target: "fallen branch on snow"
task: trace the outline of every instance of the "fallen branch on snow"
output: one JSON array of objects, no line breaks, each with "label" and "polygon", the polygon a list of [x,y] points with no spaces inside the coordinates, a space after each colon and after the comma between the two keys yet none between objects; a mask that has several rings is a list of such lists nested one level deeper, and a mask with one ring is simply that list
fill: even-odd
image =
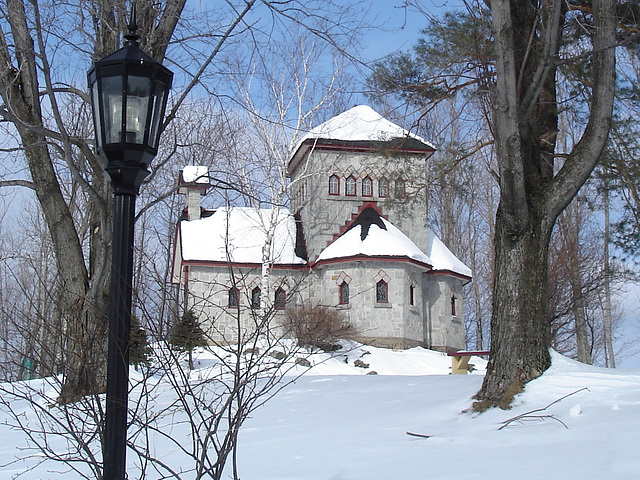
[{"label": "fallen branch on snow", "polygon": [[518,415],[502,422],[502,426],[497,430],[501,430],[509,425],[514,422],[521,422],[522,420],[535,419],[542,419],[549,418],[554,420],[558,422],[568,429],[567,425],[559,419],[553,415],[549,414],[541,415],[533,415],[546,410],[553,405],[567,398],[584,390],[588,390],[587,386],[561,397],[557,399],[546,406],[542,408],[535,409]]}]

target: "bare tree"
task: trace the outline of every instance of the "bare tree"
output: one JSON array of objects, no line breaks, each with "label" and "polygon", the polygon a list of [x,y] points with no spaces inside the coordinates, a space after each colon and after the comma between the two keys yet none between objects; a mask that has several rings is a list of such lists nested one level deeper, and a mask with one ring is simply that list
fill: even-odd
[{"label": "bare tree", "polygon": [[[352,81],[347,74],[345,58],[335,44],[323,43],[304,29],[295,28],[285,42],[270,42],[260,45],[255,54],[246,65],[239,58],[232,69],[240,73],[233,78],[248,119],[248,127],[245,131],[253,140],[246,150],[240,151],[236,161],[240,159],[235,180],[242,188],[243,195],[247,203],[257,210],[265,206],[270,207],[270,214],[264,218],[262,229],[266,234],[266,241],[263,247],[261,276],[263,297],[269,306],[271,288],[270,279],[273,236],[281,215],[279,211],[289,203],[290,192],[299,186],[288,182],[288,162],[302,138],[311,128],[344,106],[349,96],[346,92]],[[328,68],[323,62],[332,62]]]},{"label": "bare tree", "polygon": [[[26,3],[21,0],[5,0],[0,5],[0,12],[5,19],[0,30],[0,93],[3,101],[0,112],[17,141],[9,153],[24,156],[29,172],[23,178],[5,177],[1,184],[31,188],[37,197],[51,237],[60,282],[61,306],[68,326],[65,365],[65,386],[60,399],[73,400],[85,393],[99,391],[104,386],[104,352],[111,227],[110,189],[102,174],[102,161],[93,153],[90,115],[83,77],[90,58],[98,59],[118,48],[128,13],[125,0],[112,1],[98,0],[63,6],[45,0]],[[237,1],[207,11],[199,4],[185,9],[185,0],[162,2],[142,0],[137,2],[138,22],[143,36],[141,44],[156,59],[177,65],[180,70],[166,124],[180,116],[181,107],[194,92],[206,92],[223,69],[212,62],[228,47],[249,50],[247,42],[286,23],[306,28],[323,41],[336,42],[352,33],[349,22],[342,23],[348,13],[354,18],[348,7],[330,2],[302,2],[295,0],[280,2]],[[157,168],[148,179],[151,183],[181,145],[176,139],[171,146],[162,150],[156,160]],[[256,8],[265,14],[262,25],[253,24],[247,17]],[[61,58],[77,59],[80,71],[60,67]],[[157,192],[157,197],[170,195],[171,191]],[[69,177],[72,181],[68,189],[63,185]]]}]

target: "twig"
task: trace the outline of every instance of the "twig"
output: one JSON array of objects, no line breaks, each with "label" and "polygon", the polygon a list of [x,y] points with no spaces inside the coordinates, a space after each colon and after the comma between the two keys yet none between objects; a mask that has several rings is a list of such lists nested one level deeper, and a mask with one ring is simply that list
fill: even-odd
[{"label": "twig", "polygon": [[411,432],[407,431],[406,433],[407,435],[422,438],[429,438],[433,437],[431,435],[427,435],[416,433]]},{"label": "twig", "polygon": [[584,390],[589,391],[587,387],[582,388],[577,390],[557,399],[546,406],[542,408],[535,409],[518,415],[502,422],[502,426],[497,430],[501,430],[516,421],[518,421],[524,418],[537,418],[541,419],[546,418],[551,418],[557,421],[563,425],[568,428],[566,424],[554,416],[552,415],[531,415],[535,413],[541,412],[546,410],[553,405],[567,398]]}]

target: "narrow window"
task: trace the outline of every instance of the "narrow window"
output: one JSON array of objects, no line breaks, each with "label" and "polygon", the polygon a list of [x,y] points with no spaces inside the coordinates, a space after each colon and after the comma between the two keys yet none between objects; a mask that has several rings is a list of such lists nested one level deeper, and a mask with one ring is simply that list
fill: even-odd
[{"label": "narrow window", "polygon": [[281,310],[285,309],[286,303],[286,293],[280,286],[275,292],[274,304],[274,308],[277,310]]},{"label": "narrow window", "polygon": [[260,309],[261,307],[261,289],[258,287],[256,287],[252,289],[251,296],[251,307],[254,309]]},{"label": "narrow window", "polygon": [[395,196],[398,198],[405,198],[406,196],[406,185],[404,180],[402,179],[398,179],[395,183]]},{"label": "narrow window", "polygon": [[456,316],[456,299],[455,295],[452,295],[451,298],[451,314],[452,316]]},{"label": "narrow window", "polygon": [[355,196],[356,194],[356,180],[354,176],[351,176],[346,179],[346,189],[345,194],[348,196]]},{"label": "narrow window", "polygon": [[388,179],[384,178],[380,178],[378,185],[379,190],[378,193],[379,197],[386,197],[388,196],[389,184]]},{"label": "narrow window", "polygon": [[336,175],[332,175],[329,179],[329,194],[332,195],[339,195],[340,193],[340,183],[339,179]]},{"label": "narrow window", "polygon": [[376,302],[379,303],[388,303],[388,285],[384,280],[380,280],[376,285]]},{"label": "narrow window", "polygon": [[349,285],[348,283],[343,281],[344,282],[340,284],[339,291],[339,303],[342,304],[349,304]]},{"label": "narrow window", "polygon": [[228,307],[233,308],[235,308],[239,306],[239,292],[237,288],[233,287],[229,289],[228,294]]},{"label": "narrow window", "polygon": [[362,181],[362,195],[368,197],[372,196],[372,179],[369,177],[365,177]]},{"label": "narrow window", "polygon": [[409,302],[411,306],[415,305],[415,287],[412,285],[410,285],[409,292]]}]

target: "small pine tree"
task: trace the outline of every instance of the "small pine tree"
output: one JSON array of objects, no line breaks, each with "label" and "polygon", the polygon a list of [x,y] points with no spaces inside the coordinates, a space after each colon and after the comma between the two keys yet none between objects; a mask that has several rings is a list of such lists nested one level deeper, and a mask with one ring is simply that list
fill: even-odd
[{"label": "small pine tree", "polygon": [[170,345],[177,350],[188,352],[189,369],[193,369],[193,362],[192,353],[194,348],[208,345],[205,332],[200,328],[198,320],[191,309],[183,314],[179,321],[175,325],[170,336],[169,341]]},{"label": "small pine tree", "polygon": [[130,350],[129,354],[130,358],[130,363],[137,369],[139,365],[149,365],[152,353],[152,349],[148,342],[148,338],[146,330],[141,327],[138,318],[132,314],[131,321],[130,346]]}]

